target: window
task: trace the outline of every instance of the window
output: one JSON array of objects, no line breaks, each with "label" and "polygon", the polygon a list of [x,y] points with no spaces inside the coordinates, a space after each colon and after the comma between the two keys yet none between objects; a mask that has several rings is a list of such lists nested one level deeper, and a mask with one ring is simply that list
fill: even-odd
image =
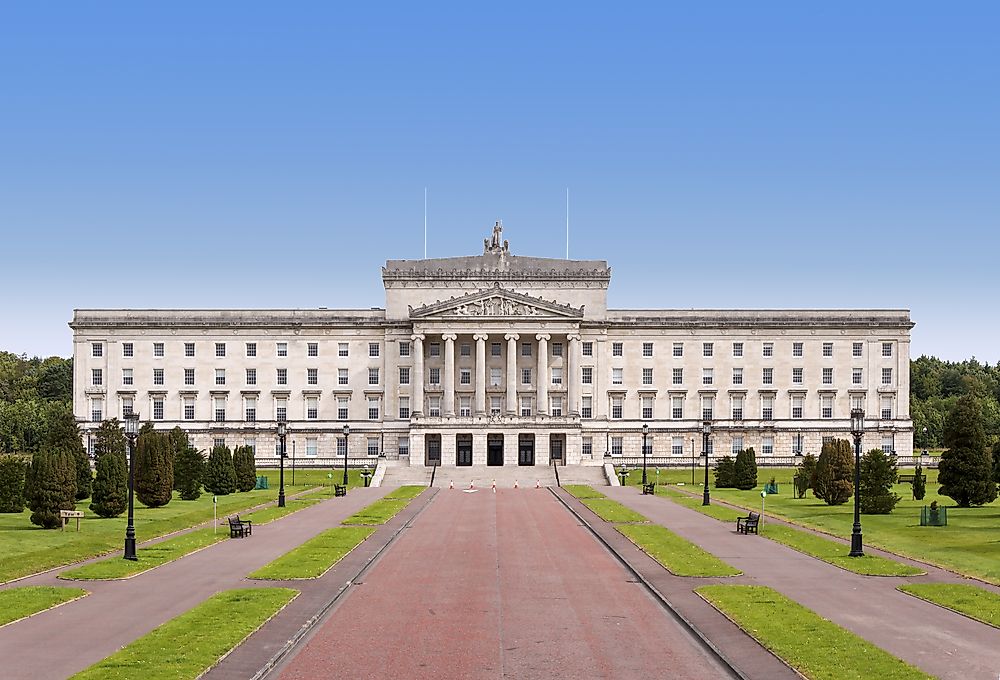
[{"label": "window", "polygon": [[623,356],[623,342],[612,342],[612,356],[618,357]]},{"label": "window", "polygon": [[[773,342],[764,342],[762,345],[762,356],[766,358],[773,357],[773,351],[774,347]],[[801,343],[797,343],[797,344],[801,346]]]},{"label": "window", "polygon": [[429,371],[429,381],[428,381],[430,385],[440,385],[440,368],[430,368]]},{"label": "window", "polygon": [[368,456],[378,456],[379,452],[379,437],[367,437],[367,443],[366,452]]},{"label": "window", "polygon": [[245,403],[244,407],[245,411],[245,421],[250,422],[256,422],[256,411],[257,401],[256,397],[249,396],[245,398]]},{"label": "window", "polygon": [[684,451],[684,444],[683,437],[679,436],[673,436],[671,442],[671,454],[675,456],[679,456],[683,455]]},{"label": "window", "polygon": [[683,357],[683,342],[675,342],[672,346],[672,356],[677,357]]},{"label": "window", "polygon": [[882,357],[892,357],[893,353],[893,346],[891,342],[882,342]]},{"label": "window", "polygon": [[653,368],[642,368],[642,385],[653,385]]},{"label": "window", "polygon": [[349,342],[338,342],[338,357],[345,357],[349,356]]},{"label": "window", "polygon": [[793,357],[803,357],[803,342],[794,342],[793,345],[793,351],[792,353]]},{"label": "window", "polygon": [[226,344],[217,342],[215,345],[215,356],[219,358],[226,356]]},{"label": "window", "polygon": [[553,385],[562,385],[562,368],[558,367],[553,367],[551,370],[551,380]]},{"label": "window", "polygon": [[496,357],[501,357],[502,348],[502,343],[497,342],[493,342],[491,345],[491,356]]},{"label": "window", "polygon": [[676,420],[683,419],[683,414],[684,396],[671,396],[671,417]]},{"label": "window", "polygon": [[409,437],[399,437],[397,447],[399,457],[400,456],[409,456]]},{"label": "window", "polygon": [[409,397],[399,397],[399,419],[410,419],[410,401]]},{"label": "window", "polygon": [[732,398],[732,420],[737,421],[743,420],[744,404],[744,397],[741,395],[734,395]]},{"label": "window", "polygon": [[532,348],[530,343],[522,343],[521,350],[522,348],[521,355],[525,357],[529,357],[532,356]]},{"label": "window", "polygon": [[157,343],[153,343],[154,357],[160,358],[164,356],[164,343],[160,342],[155,342]]},{"label": "window", "polygon": [[882,368],[882,385],[888,385],[892,384],[892,368]]},{"label": "window", "polygon": [[368,420],[379,420],[379,397],[375,396],[368,397]]},{"label": "window", "polygon": [[863,368],[852,368],[852,384],[857,385],[861,385],[863,382]]},{"label": "window", "polygon": [[278,368],[276,377],[277,385],[287,385],[287,368]]},{"label": "window", "polygon": [[428,415],[432,417],[440,417],[441,412],[440,409],[440,397],[430,397],[428,400]]},{"label": "window", "polygon": [[641,449],[643,454],[649,455],[653,455],[653,449],[654,439],[651,435],[642,437]]},{"label": "window", "polygon": [[472,413],[471,404],[471,398],[467,396],[461,396],[459,400],[459,417],[471,417]]},{"label": "window", "polygon": [[338,371],[338,385],[349,385],[349,376],[348,369],[344,368],[340,368]]},{"label": "window", "polygon": [[762,455],[767,455],[765,456],[773,455],[774,449],[774,437],[769,435],[762,437],[761,449]]},{"label": "window", "polygon": [[[225,369],[215,369],[215,385],[226,385]],[[154,370],[154,383],[156,383],[155,372]]]},{"label": "window", "polygon": [[337,397],[337,420],[347,420],[349,416],[349,397]]},{"label": "window", "polygon": [[248,342],[245,347],[246,351],[246,357],[252,358],[257,356],[257,345],[254,341],[253,343]]},{"label": "window", "polygon": [[804,396],[796,395],[791,398],[792,408],[791,417],[794,419],[799,419],[803,418],[803,414]]},{"label": "window", "polygon": [[460,343],[460,356],[465,357],[471,357],[471,343]]},{"label": "window", "polygon": [[218,422],[224,422],[226,419],[225,397],[218,396],[213,399],[214,416],[214,420]]},{"label": "window", "polygon": [[714,397],[710,395],[704,395],[702,398],[702,420],[709,420],[713,419],[714,409]]},{"label": "window", "polygon": [[582,398],[581,417],[584,418],[593,418],[593,410],[592,405],[593,401],[591,396],[585,396]]},{"label": "window", "polygon": [[822,346],[822,357],[833,357],[833,342],[824,342]]},{"label": "window", "polygon": [[732,377],[732,385],[743,385],[743,368],[733,368]]},{"label": "window", "polygon": [[563,400],[562,396],[552,396],[550,400],[551,401],[550,410],[550,415],[554,417],[561,417],[563,414]]},{"label": "window", "polygon": [[429,343],[429,357],[439,357],[441,354],[441,344],[438,342]]},{"label": "window", "polygon": [[521,397],[520,413],[521,417],[531,417],[531,397]]},{"label": "window", "polygon": [[864,395],[852,395],[850,400],[851,404],[851,409],[859,409],[864,411]]},{"label": "window", "polygon": [[714,357],[714,343],[708,342],[703,343],[703,357]]},{"label": "window", "polygon": [[275,403],[276,405],[276,421],[287,421],[287,399],[283,398],[278,398]]},{"label": "window", "polygon": [[311,396],[306,398],[306,418],[313,420],[318,419],[318,398],[314,396]]},{"label": "window", "polygon": [[92,343],[92,357],[103,357],[103,343]]},{"label": "window", "polygon": [[732,346],[732,353],[734,358],[739,358],[743,357],[743,342],[734,342]]},{"label": "window", "polygon": [[277,342],[276,345],[276,355],[279,357],[287,357],[288,350],[287,347],[287,342]]},{"label": "window", "polygon": [[765,395],[761,397],[761,416],[762,420],[773,420],[774,397],[770,395]]},{"label": "window", "polygon": [[880,411],[881,419],[885,420],[892,419],[893,405],[893,400],[891,396],[882,396],[880,402]]},{"label": "window", "polygon": [[380,356],[380,343],[369,343],[369,357],[376,358]]},{"label": "window", "polygon": [[134,402],[133,398],[129,397],[122,397],[122,413],[123,417],[133,414]]},{"label": "window", "polygon": [[491,396],[490,403],[490,414],[495,416],[501,414],[501,397],[497,396]]},{"label": "window", "polygon": [[644,395],[641,399],[641,417],[644,419],[653,419],[653,397]]},{"label": "window", "polygon": [[460,369],[459,383],[462,385],[471,385],[471,369],[465,368]]},{"label": "window", "polygon": [[581,371],[581,384],[593,384],[593,367],[586,366],[588,367],[582,367]]},{"label": "window", "polygon": [[123,343],[122,348],[123,353],[122,356],[126,358],[130,358],[134,356],[134,347],[133,343],[129,342],[130,343]]},{"label": "window", "polygon": [[623,385],[623,368],[612,368],[612,385]]},{"label": "window", "polygon": [[762,384],[767,385],[773,385],[773,368],[768,367],[762,369]]},{"label": "window", "polygon": [[892,435],[883,435],[881,444],[881,448],[883,453],[890,454],[894,453],[894,443]]},{"label": "window", "polygon": [[822,384],[827,385],[833,385],[833,367],[824,367],[822,370]]},{"label": "window", "polygon": [[369,368],[368,385],[379,385],[379,368]]},{"label": "window", "polygon": [[802,384],[804,379],[804,369],[800,367],[792,369],[792,384]]},{"label": "window", "polygon": [[153,385],[164,385],[164,369],[158,368],[153,370]]},{"label": "window", "polygon": [[249,386],[256,385],[257,381],[256,368],[247,368],[246,371],[246,384]]},{"label": "window", "polygon": [[552,345],[552,357],[563,357],[563,343],[559,342],[554,342]]},{"label": "window", "polygon": [[703,368],[703,376],[702,385],[712,385],[714,380],[714,372],[712,368]]},{"label": "window", "polygon": [[653,357],[653,342],[643,342],[642,347],[642,353],[643,357]]},{"label": "window", "polygon": [[744,438],[741,436],[734,436],[731,441],[731,451],[734,455],[739,453],[743,448]]},{"label": "window", "polygon": [[194,398],[190,397],[184,397],[184,420],[195,420],[195,402]]},{"label": "window", "polygon": [[793,453],[797,455],[802,453],[803,449],[803,436],[801,433],[797,433],[793,436],[792,443],[792,447]]},{"label": "window", "polygon": [[411,346],[409,341],[400,341],[398,345],[399,349],[399,357],[409,357],[411,353]]},{"label": "window", "polygon": [[195,343],[191,342],[184,343],[185,351],[185,357],[195,357]]},{"label": "window", "polygon": [[93,398],[91,401],[91,422],[101,422],[103,419],[103,399],[97,398]]},{"label": "window", "polygon": [[531,385],[531,373],[532,373],[530,368],[522,368],[522,375],[521,380],[522,384],[527,385]]},{"label": "window", "polygon": [[821,417],[825,419],[829,419],[833,417],[833,395],[821,395]]},{"label": "window", "polygon": [[127,368],[122,370],[122,385],[133,385],[133,369]]},{"label": "window", "polygon": [[318,343],[312,342],[307,343],[307,357],[318,357]]},{"label": "window", "polygon": [[582,437],[581,450],[582,455],[588,457],[592,457],[593,453],[593,441],[592,437]]},{"label": "window", "polygon": [[195,369],[191,368],[184,368],[184,385],[195,385]]},{"label": "window", "polygon": [[314,368],[308,368],[307,371],[307,385],[318,385],[318,369]]},{"label": "window", "polygon": [[672,368],[672,384],[677,385],[681,385],[683,382],[683,368]]},{"label": "window", "polygon": [[318,449],[316,437],[306,437],[306,448],[305,455],[308,457],[313,457],[317,456],[317,449]]},{"label": "window", "polygon": [[490,370],[490,386],[500,386],[502,378],[502,368],[492,367]]},{"label": "window", "polygon": [[611,454],[615,456],[621,456],[623,451],[623,438],[619,436],[611,438]]},{"label": "window", "polygon": [[614,419],[621,419],[623,416],[623,396],[613,396],[611,402],[612,406],[611,411],[611,417]]},{"label": "window", "polygon": [[164,416],[164,400],[161,398],[157,398],[153,400],[153,420],[163,420]]},{"label": "window", "polygon": [[587,341],[582,343],[582,356],[593,356],[593,342]]},{"label": "window", "polygon": [[346,437],[337,437],[336,453],[337,455],[346,457],[348,454],[348,442]]},{"label": "window", "polygon": [[862,357],[863,347],[863,343],[859,342],[854,342],[852,345],[852,357]]},{"label": "window", "polygon": [[410,384],[410,367],[399,367],[399,385],[406,385]]}]

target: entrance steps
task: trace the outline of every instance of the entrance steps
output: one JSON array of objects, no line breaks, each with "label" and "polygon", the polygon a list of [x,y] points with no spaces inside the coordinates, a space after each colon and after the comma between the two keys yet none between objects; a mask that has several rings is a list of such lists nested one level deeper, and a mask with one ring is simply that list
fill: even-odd
[{"label": "entrance steps", "polygon": [[[468,489],[471,483],[477,489],[490,489],[495,480],[497,488],[512,488],[516,480],[519,488],[533,488],[537,484],[544,487],[556,486],[555,475],[551,465],[521,466],[512,465],[502,466],[478,466],[463,467],[447,466],[438,467],[434,480],[435,488],[448,488],[452,483],[456,489]],[[381,485],[429,485],[432,467],[404,465],[388,465]],[[593,486],[608,486],[608,481],[601,466],[559,465],[559,479],[561,484],[585,484]]]}]

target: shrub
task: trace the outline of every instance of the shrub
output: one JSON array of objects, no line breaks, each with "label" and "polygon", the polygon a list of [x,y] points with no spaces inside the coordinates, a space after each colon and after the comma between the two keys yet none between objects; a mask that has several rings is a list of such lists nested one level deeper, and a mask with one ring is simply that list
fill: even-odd
[{"label": "shrub", "polygon": [[190,446],[186,446],[175,456],[174,477],[175,489],[179,491],[181,500],[195,500],[201,496],[201,487],[205,470],[205,460],[202,452]]},{"label": "shrub", "polygon": [[31,497],[27,499],[32,513],[30,519],[32,523],[47,529],[53,529],[61,526],[60,510],[75,510],[76,484],[76,471],[72,455],[65,451],[39,451],[33,455],[31,469]]},{"label": "shrub", "polygon": [[96,470],[96,476],[93,486],[93,498],[89,508],[100,517],[109,518],[119,516],[127,509],[128,495],[127,478],[128,474],[126,457],[123,451],[112,449],[103,452],[97,459]]},{"label": "shrub", "polygon": [[738,452],[734,465],[733,482],[733,486],[741,490],[749,490],[757,487],[757,468],[755,460],[755,453],[753,448],[749,448]]},{"label": "shrub", "polygon": [[812,488],[815,496],[830,505],[837,505],[845,503],[853,494],[853,485],[854,463],[850,442],[840,439],[835,439],[823,445],[812,480]]},{"label": "shrub", "polygon": [[810,453],[804,456],[794,475],[793,481],[797,498],[801,499],[804,498],[807,492],[812,486],[812,481],[815,471],[817,461],[815,456]]},{"label": "shrub", "polygon": [[170,502],[173,488],[173,453],[169,434],[157,432],[145,426],[138,436],[135,454],[135,495],[146,506],[152,508],[164,506]]},{"label": "shrub", "polygon": [[236,488],[236,475],[229,447],[222,445],[213,447],[207,462],[204,478],[204,487],[207,492],[217,495],[227,495],[234,492]]},{"label": "shrub", "polygon": [[733,458],[727,455],[719,459],[714,466],[715,488],[733,488],[735,485],[735,462]]},{"label": "shrub", "polygon": [[912,495],[914,500],[923,500],[926,492],[926,475],[923,473],[922,466],[918,463],[915,468],[914,475],[914,480],[912,484]]},{"label": "shrub", "polygon": [[993,478],[992,455],[988,449],[982,411],[979,401],[970,394],[960,397],[946,418],[944,430],[945,444],[948,448],[942,455],[939,465],[939,493],[955,500],[959,507],[988,504],[997,498],[997,484]]},{"label": "shrub", "polygon": [[890,514],[901,497],[892,492],[892,487],[898,480],[898,471],[895,454],[887,454],[880,449],[872,449],[861,457],[860,466],[860,493],[859,504],[861,512],[867,514]]},{"label": "shrub", "polygon": [[25,461],[22,457],[13,455],[0,455],[0,513],[19,513],[24,510],[25,502],[24,492],[25,482],[25,472],[26,468]]},{"label": "shrub", "polygon": [[252,447],[245,446],[236,448],[233,453],[233,461],[236,477],[236,483],[237,489],[241,492],[252,491],[256,485],[256,473],[254,451]]}]

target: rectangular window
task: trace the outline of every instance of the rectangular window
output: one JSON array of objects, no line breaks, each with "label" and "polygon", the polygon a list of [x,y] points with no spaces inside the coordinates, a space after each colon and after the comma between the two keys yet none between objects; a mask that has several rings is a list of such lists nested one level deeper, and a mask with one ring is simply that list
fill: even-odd
[{"label": "rectangular window", "polygon": [[225,397],[216,397],[213,399],[214,415],[214,420],[218,422],[224,422],[226,419]]},{"label": "rectangular window", "polygon": [[122,397],[122,413],[123,417],[127,416],[132,414],[134,407],[134,402],[133,398],[129,397]]},{"label": "rectangular window", "polygon": [[257,356],[257,346],[256,342],[248,342],[245,347],[246,349],[246,357],[252,358]]},{"label": "rectangular window", "polygon": [[164,351],[164,343],[160,342],[155,342],[157,343],[153,343],[154,357],[160,358],[164,356],[165,352]]},{"label": "rectangular window", "polygon": [[611,454],[614,456],[621,456],[623,452],[623,437],[617,436],[611,438]]},{"label": "rectangular window", "polygon": [[774,397],[769,395],[761,396],[761,416],[762,420],[773,420],[774,402]]},{"label": "rectangular window", "polygon": [[854,342],[852,345],[852,357],[862,357],[863,349],[863,343],[859,342]]},{"label": "rectangular window", "polygon": [[101,422],[103,419],[103,400],[99,398],[95,398],[91,400],[91,422]]},{"label": "rectangular window", "polygon": [[287,385],[287,368],[278,368],[276,376],[277,385]]},{"label": "rectangular window", "polygon": [[882,357],[892,357],[893,353],[893,346],[891,342],[882,342]]},{"label": "rectangular window", "polygon": [[734,358],[739,358],[743,357],[743,342],[734,342],[732,346],[732,352]]},{"label": "rectangular window", "polygon": [[744,397],[740,395],[734,395],[732,398],[732,420],[737,421],[743,420],[744,404]]},{"label": "rectangular window", "polygon": [[648,455],[653,455],[653,450],[654,438],[650,436],[644,436],[641,440],[641,449],[643,454]]},{"label": "rectangular window", "polygon": [[185,351],[185,357],[195,357],[195,343],[191,342],[184,343]]},{"label": "rectangular window", "polygon": [[400,357],[409,357],[411,352],[411,346],[409,341],[400,341],[398,344]]},{"label": "rectangular window", "polygon": [[256,422],[256,409],[257,401],[255,397],[246,397],[245,402],[245,421],[250,422]]},{"label": "rectangular window", "polygon": [[256,438],[244,438],[244,446],[248,448],[256,455]]},{"label": "rectangular window", "polygon": [[880,402],[880,411],[881,419],[886,420],[892,419],[893,415],[893,400],[891,396],[882,396]]},{"label": "rectangular window", "polygon": [[531,385],[531,374],[532,372],[530,368],[522,368],[522,375],[521,380],[522,384],[527,385]]},{"label": "rectangular window", "polygon": [[794,419],[799,419],[803,418],[804,402],[804,397],[796,395],[791,398],[792,408],[791,417]]},{"label": "rectangular window", "polygon": [[618,357],[623,356],[623,342],[612,342],[612,356]]},{"label": "rectangular window", "polygon": [[824,342],[822,346],[822,357],[833,357],[833,342]]},{"label": "rectangular window", "polygon": [[399,419],[410,419],[410,402],[409,397],[399,397]]},{"label": "rectangular window", "polygon": [[532,356],[532,347],[530,343],[522,343],[521,350],[522,348],[521,355],[524,357],[528,357]]},{"label": "rectangular window", "polygon": [[338,437],[336,447],[336,455],[346,457],[348,453],[348,442],[346,437]]},{"label": "rectangular window", "polygon": [[184,400],[184,420],[195,420],[195,399],[187,396]]},{"label": "rectangular window", "polygon": [[732,374],[732,385],[743,385],[743,368],[734,368]]},{"label": "rectangular window", "polygon": [[184,368],[184,385],[195,385],[195,369],[191,368]]},{"label": "rectangular window", "polygon": [[[766,358],[773,357],[773,349],[774,347],[773,342],[764,342],[762,345],[762,356]],[[797,343],[800,345],[802,343]]]},{"label": "rectangular window", "polygon": [[593,453],[593,441],[592,437],[583,437],[581,445],[581,452],[583,456],[588,457],[592,457]]},{"label": "rectangular window", "polygon": [[550,415],[554,417],[561,417],[563,414],[563,406],[562,408],[563,401],[562,396],[554,396],[549,400],[551,401],[550,410]]},{"label": "rectangular window", "polygon": [[338,342],[338,357],[345,357],[349,356],[349,342]]},{"label": "rectangular window", "polygon": [[307,357],[318,357],[318,343],[312,342],[307,343]]},{"label": "rectangular window", "polygon": [[825,419],[833,418],[833,395],[822,395],[821,400],[821,417]]},{"label": "rectangular window", "polygon": [[744,450],[744,438],[741,436],[734,436],[731,441],[731,453],[735,455]]},{"label": "rectangular window", "polygon": [[683,368],[672,368],[672,384],[677,385],[681,385],[683,382]]},{"label": "rectangular window", "polygon": [[288,349],[287,342],[277,342],[276,345],[276,355],[279,357],[287,357]]},{"label": "rectangular window", "polygon": [[130,358],[134,356],[134,347],[133,343],[129,342],[130,343],[123,343],[122,348],[123,352],[122,356],[126,358]]},{"label": "rectangular window", "polygon": [[501,414],[501,397],[497,396],[491,396],[490,401],[490,414],[495,416]]},{"label": "rectangular window", "polygon": [[491,356],[496,357],[500,357],[502,350],[502,343],[497,342],[493,342],[491,345]]},{"label": "rectangular window", "polygon": [[581,380],[582,384],[593,384],[593,367],[586,366],[588,367],[582,367],[581,371]]},{"label": "rectangular window", "polygon": [[410,367],[399,367],[399,385],[410,385]]},{"label": "rectangular window", "polygon": [[318,419],[318,397],[308,397],[306,400],[306,418],[313,420]]},{"label": "rectangular window", "polygon": [[344,368],[340,368],[338,371],[338,385],[349,385],[349,374],[348,369]]},{"label": "rectangular window", "polygon": [[861,385],[863,382],[863,368],[852,368],[852,384],[857,385]]},{"label": "rectangular window", "polygon": [[886,454],[890,454],[894,453],[894,441],[892,435],[883,435],[882,440],[881,447],[882,451]]},{"label": "rectangular window", "polygon": [[803,441],[804,439],[802,433],[796,433],[792,439],[792,448],[793,454],[797,455],[802,454],[803,450]]},{"label": "rectangular window", "polygon": [[472,413],[471,404],[471,398],[467,396],[461,396],[459,400],[459,413],[460,417],[471,417]]},{"label": "rectangular window", "polygon": [[642,349],[643,357],[653,357],[653,342],[643,342]]},{"label": "rectangular window", "polygon": [[430,397],[428,400],[428,415],[432,417],[440,417],[441,412],[440,407],[440,397]]},{"label": "rectangular window", "polygon": [[672,346],[672,356],[677,357],[683,357],[683,342],[674,342]]},{"label": "rectangular window", "polygon": [[103,357],[103,343],[92,343],[92,357]]},{"label": "rectangular window", "polygon": [[762,384],[767,385],[773,385],[773,368],[768,367],[762,369]]},{"label": "rectangular window", "polygon": [[612,368],[612,385],[623,385],[623,368]]},{"label": "rectangular window", "polygon": [[803,384],[804,376],[804,369],[800,367],[792,369],[792,384]]},{"label": "rectangular window", "polygon": [[653,368],[642,368],[642,385],[653,385]]},{"label": "rectangular window", "polygon": [[400,437],[398,440],[397,448],[399,456],[409,456],[409,437]]},{"label": "rectangular window", "polygon": [[822,384],[827,385],[833,385],[833,367],[824,367],[822,370]]},{"label": "rectangular window", "polygon": [[683,419],[684,396],[673,396],[671,399],[671,417],[676,420]]},{"label": "rectangular window", "polygon": [[369,368],[369,377],[368,381],[369,385],[379,385],[379,368]]},{"label": "rectangular window", "polygon": [[703,345],[703,357],[714,357],[714,343],[709,342],[705,342]]},{"label": "rectangular window", "polygon": [[287,399],[283,398],[278,398],[275,403],[276,405],[276,411],[275,413],[277,421],[287,421]]},{"label": "rectangular window", "polygon": [[369,357],[375,358],[380,356],[380,343],[369,343]]},{"label": "rectangular window", "polygon": [[709,420],[713,419],[714,409],[714,397],[707,395],[702,397],[702,420]]},{"label": "rectangular window", "polygon": [[649,396],[643,396],[641,400],[641,411],[643,419],[653,419],[653,397]]},{"label": "rectangular window", "polygon": [[560,342],[554,342],[552,345],[552,357],[563,357],[563,344]]},{"label": "rectangular window", "polygon": [[349,397],[338,397],[337,402],[337,420],[347,420],[349,416]]},{"label": "rectangular window", "polygon": [[159,368],[157,369],[153,369],[153,385],[164,385],[164,369]]},{"label": "rectangular window", "polygon": [[153,400],[153,420],[163,420],[164,416],[164,401],[161,397]]},{"label": "rectangular window", "polygon": [[582,356],[593,356],[593,342],[588,341],[582,343]]},{"label": "rectangular window", "polygon": [[581,415],[582,418],[588,418],[588,419],[593,417],[592,400],[592,396],[585,396],[582,398]]},{"label": "rectangular window", "polygon": [[551,377],[553,385],[562,385],[562,368],[558,367],[553,367],[551,370]]},{"label": "rectangular window", "polygon": [[671,442],[671,454],[675,456],[680,456],[684,454],[684,442],[683,437],[679,436],[673,436]]},{"label": "rectangular window", "polygon": [[128,368],[122,370],[122,385],[133,385],[133,369]]},{"label": "rectangular window", "polygon": [[702,381],[703,385],[712,385],[714,380],[714,373],[713,369],[709,368],[703,368],[703,379]]},{"label": "rectangular window", "polygon": [[497,367],[492,367],[490,370],[490,386],[500,386],[502,378],[502,369]]},{"label": "rectangular window", "polygon": [[471,343],[460,343],[460,357],[471,357]]},{"label": "rectangular window", "polygon": [[882,368],[882,385],[888,385],[892,384],[892,368]]},{"label": "rectangular window", "polygon": [[763,436],[762,439],[761,449],[762,455],[768,456],[773,455],[774,449],[774,440],[773,436]]},{"label": "rectangular window", "polygon": [[463,368],[460,370],[459,383],[462,385],[471,385],[471,369]]},{"label": "rectangular window", "polygon": [[307,385],[318,385],[318,369],[314,368],[308,368],[307,371]]},{"label": "rectangular window", "polygon": [[623,397],[619,396],[613,396],[612,399],[611,418],[616,419],[621,419],[623,416]]},{"label": "rectangular window", "polygon": [[858,409],[864,411],[864,395],[852,395],[850,401],[851,405],[851,409]]},{"label": "rectangular window", "polygon": [[226,357],[226,343],[215,342],[215,355],[217,358]]},{"label": "rectangular window", "polygon": [[368,420],[379,420],[379,397],[369,397],[368,402]]},{"label": "rectangular window", "polygon": [[439,357],[441,354],[441,344],[437,342],[433,342],[428,345],[430,357]]},{"label": "rectangular window", "polygon": [[521,417],[530,417],[532,413],[531,410],[531,404],[532,402],[530,397],[522,397],[521,400],[520,413]]},{"label": "rectangular window", "polygon": [[440,385],[440,368],[429,368],[429,374],[428,383],[431,385]]},{"label": "rectangular window", "polygon": [[379,452],[379,437],[367,437],[367,445],[366,452],[368,456],[378,456]]},{"label": "rectangular window", "polygon": [[792,353],[793,357],[803,357],[803,342],[794,342],[793,345],[793,351]]},{"label": "rectangular window", "polygon": [[316,457],[318,452],[317,437],[306,437],[306,446],[305,455],[308,457]]}]

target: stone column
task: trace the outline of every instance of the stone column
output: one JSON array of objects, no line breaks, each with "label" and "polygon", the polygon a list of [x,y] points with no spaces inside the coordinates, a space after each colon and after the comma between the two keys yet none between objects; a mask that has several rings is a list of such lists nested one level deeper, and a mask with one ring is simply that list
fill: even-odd
[{"label": "stone column", "polygon": [[474,413],[478,416],[482,416],[486,414],[486,356],[485,343],[489,336],[486,334],[474,334],[473,337],[476,341],[476,380]]},{"label": "stone column", "polygon": [[504,336],[508,342],[507,351],[506,399],[506,411],[508,415],[516,415],[517,411],[517,370],[516,363],[518,334],[514,333],[509,333]]},{"label": "stone column", "polygon": [[568,351],[566,359],[566,367],[564,379],[566,380],[567,390],[567,413],[571,416],[578,416],[580,412],[579,398],[580,384],[580,361],[579,357],[580,345],[580,336],[572,334],[568,336]]},{"label": "stone column", "polygon": [[447,417],[455,417],[455,347],[454,343],[457,338],[456,334],[443,334],[442,337],[445,342],[444,352],[445,356],[443,395],[443,415]]},{"label": "stone column", "polygon": [[413,345],[414,360],[412,380],[412,392],[411,415],[422,415],[424,403],[424,352],[423,345],[424,335],[420,334],[413,334],[411,338]]},{"label": "stone column", "polygon": [[544,415],[548,413],[548,387],[549,383],[548,368],[548,347],[547,342],[550,338],[550,334],[538,334],[535,336],[538,343],[537,376],[537,399],[536,413],[540,415]]}]

